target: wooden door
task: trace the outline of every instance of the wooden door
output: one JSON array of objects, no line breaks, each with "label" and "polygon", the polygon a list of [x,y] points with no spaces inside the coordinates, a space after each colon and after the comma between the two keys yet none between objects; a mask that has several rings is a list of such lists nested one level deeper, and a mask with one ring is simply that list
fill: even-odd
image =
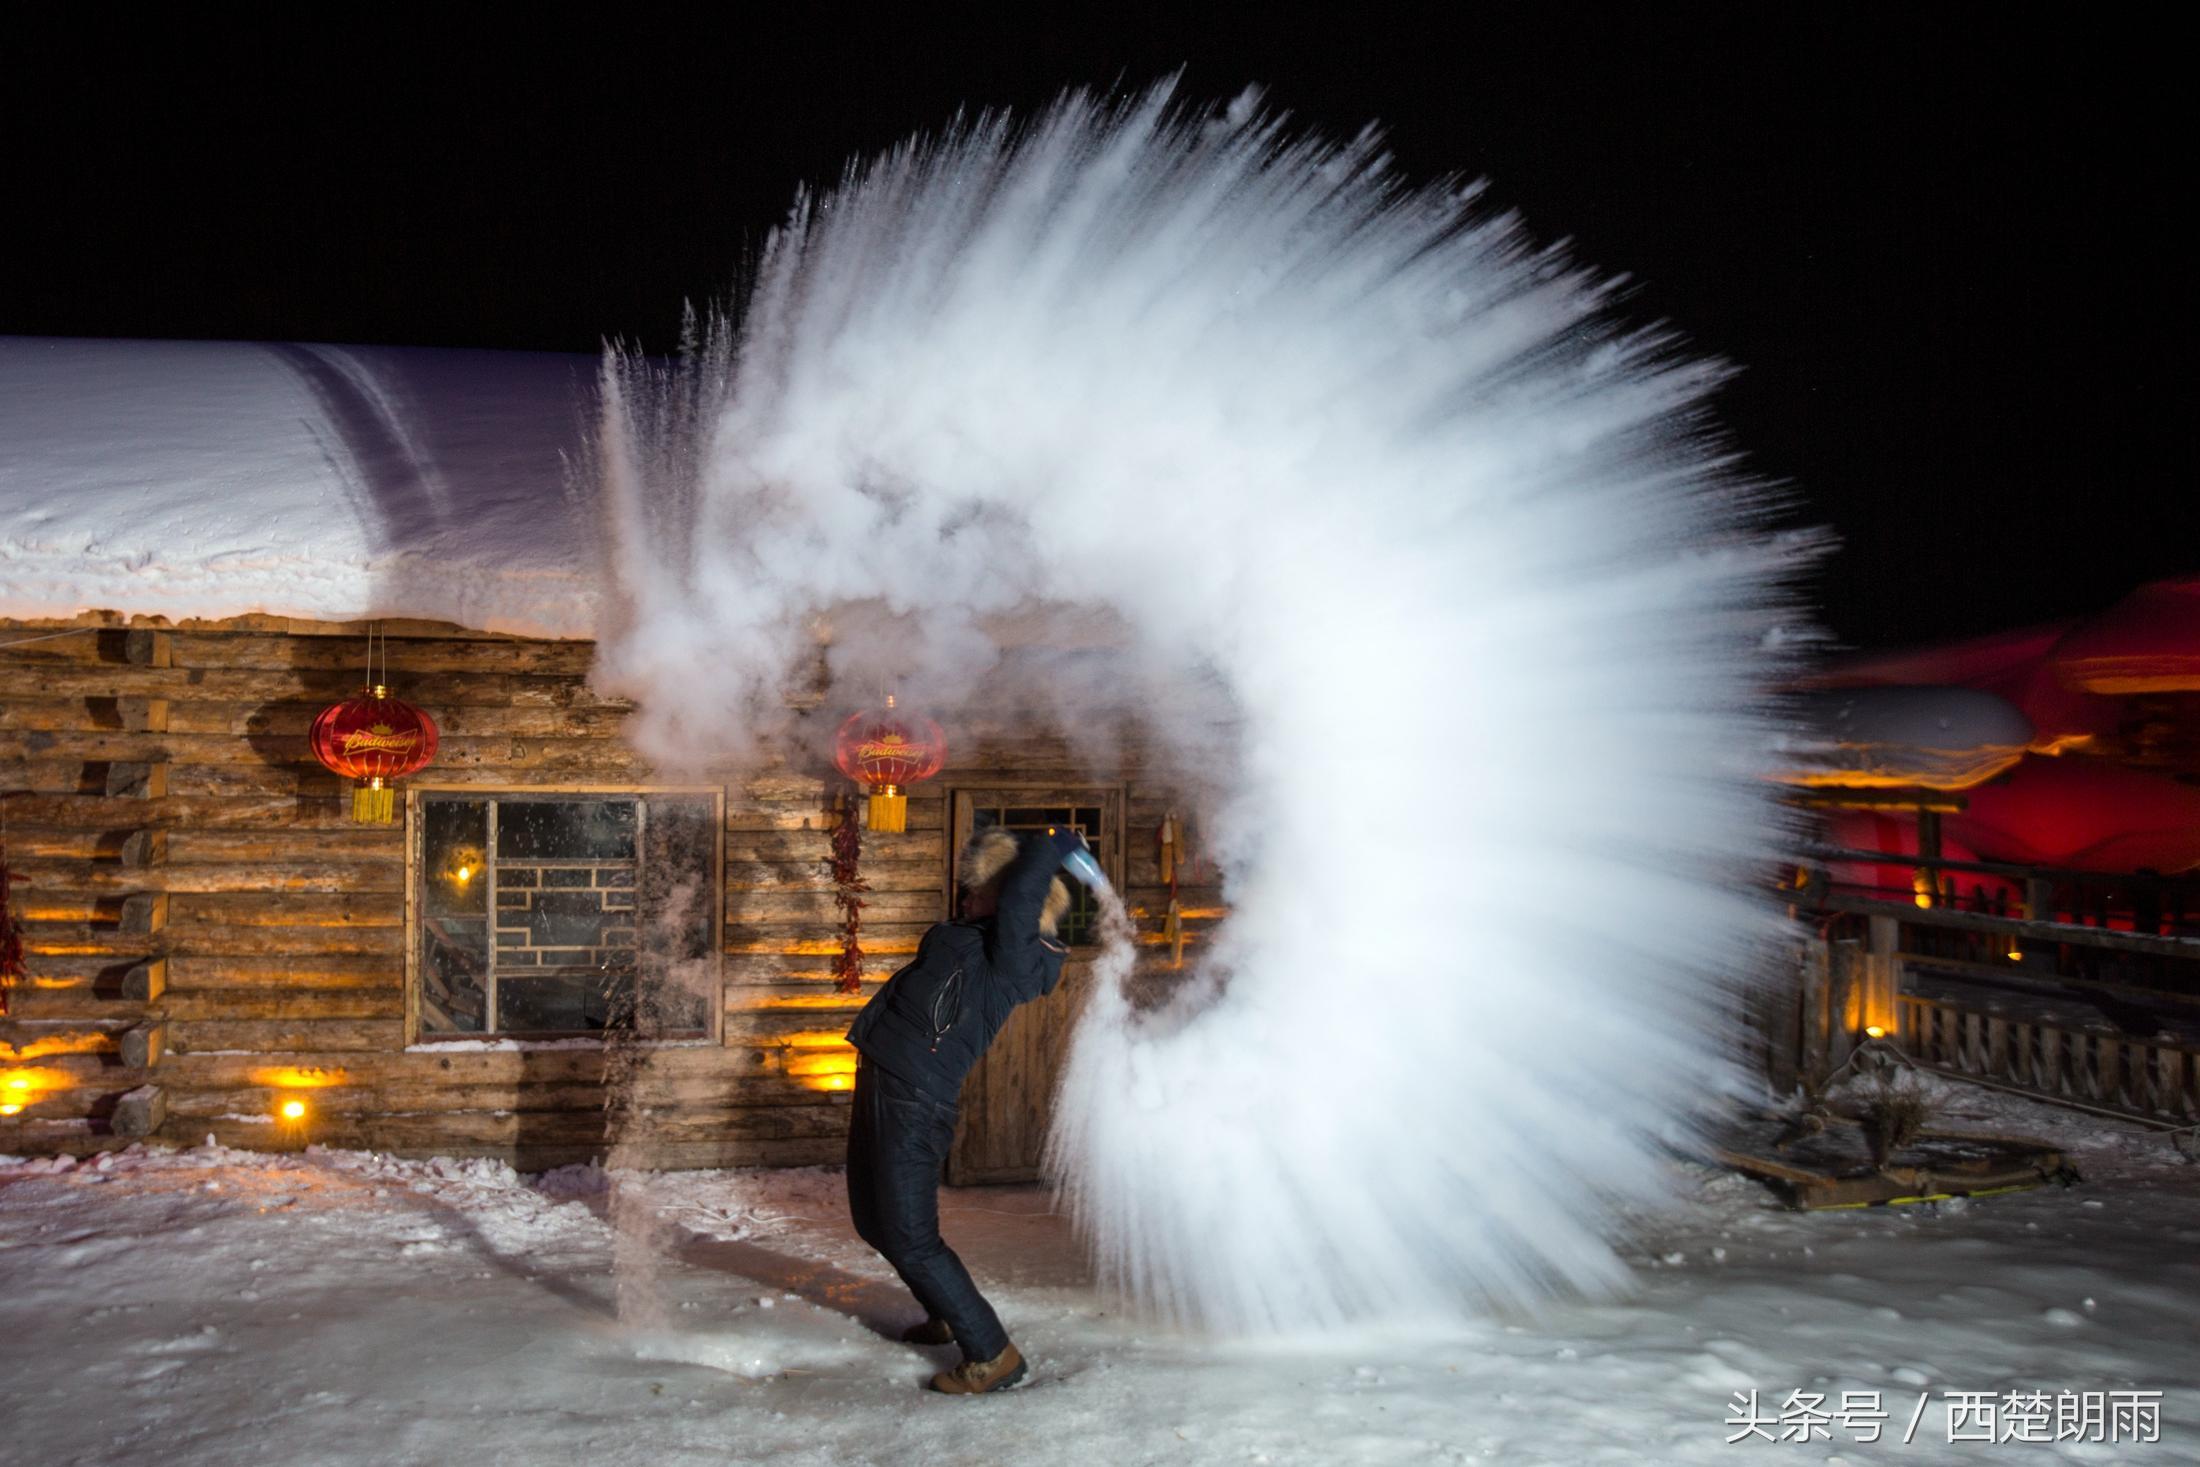
[{"label": "wooden door", "polygon": [[[1071,1031],[1089,990],[1091,963],[1096,954],[1097,912],[1091,897],[1072,883],[1073,905],[1061,928],[1071,954],[1055,993],[1019,1007],[966,1081],[961,1097],[961,1119],[947,1170],[951,1185],[1036,1181]],[[1112,882],[1122,885],[1124,790],[1119,786],[995,785],[952,791],[951,860],[957,860],[975,831],[991,824],[1018,830],[1070,826],[1083,831]],[[960,871],[949,873],[955,901],[960,903]]]}]

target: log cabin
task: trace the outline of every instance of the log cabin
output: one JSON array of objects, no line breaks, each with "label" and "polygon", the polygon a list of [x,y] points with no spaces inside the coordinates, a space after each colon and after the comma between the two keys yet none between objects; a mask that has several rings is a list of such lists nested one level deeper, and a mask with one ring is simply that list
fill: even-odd
[{"label": "log cabin", "polygon": [[[863,833],[860,989],[843,992],[831,837],[864,806],[829,761],[835,726],[854,704],[821,680],[788,693],[801,738],[766,762],[666,778],[622,738],[634,705],[591,686],[589,527],[562,469],[585,425],[592,361],[526,354],[274,345],[0,340],[0,809],[24,960],[0,1018],[0,1154],[85,1153],[142,1141],[283,1150],[318,1145],[503,1159],[524,1170],[604,1158],[647,1167],[803,1166],[840,1158],[855,1059],[843,1036],[855,1012],[955,904],[957,851],[975,827],[1073,824],[1086,832],[1138,922],[1142,970],[1165,974],[1220,916],[1218,888],[1175,860],[1192,821],[1134,738],[1098,768],[1035,715],[934,707],[951,749],[945,769],[911,791],[905,831]],[[951,1181],[1026,1180],[1037,1173],[1050,1089],[1093,955],[1092,904],[1083,894],[1069,921],[1071,976],[1054,997],[1022,1012],[969,1082]],[[355,823],[346,782],[316,762],[307,733],[322,708],[357,694],[373,673],[440,726],[435,761],[403,785],[391,825]],[[702,890],[670,947],[647,936],[651,892]]]}]

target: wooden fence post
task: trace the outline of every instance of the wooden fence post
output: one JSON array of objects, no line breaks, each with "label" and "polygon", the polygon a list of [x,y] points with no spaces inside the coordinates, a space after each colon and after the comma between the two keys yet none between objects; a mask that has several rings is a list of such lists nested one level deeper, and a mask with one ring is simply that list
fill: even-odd
[{"label": "wooden fence post", "polygon": [[1855,1005],[1864,957],[1859,944],[1855,939],[1842,939],[1829,945],[1828,971],[1821,1021],[1823,1031],[1824,1077],[1846,1064],[1855,1047],[1856,1032],[1849,1018]]},{"label": "wooden fence post", "polygon": [[1814,1084],[1820,1084],[1847,1063],[1856,1046],[1857,1031],[1853,1018],[1858,1002],[1865,956],[1859,943],[1851,938],[1825,944],[1826,957],[1822,980],[1816,985],[1818,994],[1814,1041],[1816,1061],[1813,1076]]},{"label": "wooden fence post", "polygon": [[[2051,922],[2057,920],[2052,901],[2052,882],[2042,877],[2029,877],[2024,884],[2024,918],[2037,922]],[[2026,939],[2020,946],[2022,956],[2016,967],[2028,970],[2054,970],[2058,964],[2058,957],[2051,947],[2035,939]]]},{"label": "wooden fence post", "polygon": [[1802,956],[1799,999],[1800,1015],[1798,1041],[1798,1081],[1808,1091],[1814,1091],[1823,1081],[1828,1068],[1825,1051],[1826,1035],[1826,1015],[1830,977],[1830,943],[1819,941],[1805,946]]},{"label": "wooden fence post", "polygon": [[1899,950],[1900,931],[1898,922],[1893,917],[1873,916],[1869,920],[1868,938],[1870,951],[1864,970],[1856,1023],[1859,1030],[1876,1026],[1893,1036],[1898,1030],[1897,999],[1901,986]]}]

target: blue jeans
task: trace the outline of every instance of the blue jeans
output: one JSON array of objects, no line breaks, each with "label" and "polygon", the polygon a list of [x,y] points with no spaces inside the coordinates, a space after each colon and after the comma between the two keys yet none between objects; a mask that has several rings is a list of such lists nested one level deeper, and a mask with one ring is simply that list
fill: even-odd
[{"label": "blue jeans", "polygon": [[955,1132],[957,1108],[934,1100],[877,1066],[864,1061],[858,1068],[847,1157],[847,1181],[851,1216],[858,1235],[887,1259],[929,1316],[947,1321],[966,1359],[983,1361],[997,1357],[1010,1344],[1004,1328],[958,1257],[942,1240],[938,1226],[937,1189]]}]

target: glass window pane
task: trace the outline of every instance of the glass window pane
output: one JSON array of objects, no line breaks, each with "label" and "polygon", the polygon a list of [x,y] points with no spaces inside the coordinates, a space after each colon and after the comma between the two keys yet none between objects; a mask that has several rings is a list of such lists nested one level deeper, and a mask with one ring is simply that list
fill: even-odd
[{"label": "glass window pane", "polygon": [[489,884],[486,871],[487,817],[488,805],[485,800],[424,797],[422,803],[421,899],[424,916],[485,915]]},{"label": "glass window pane", "polygon": [[499,980],[500,1031],[507,1033],[553,1031],[594,1031],[626,1027],[630,1016],[630,974],[570,970],[537,976],[502,971]]},{"label": "glass window pane", "polygon": [[647,949],[671,959],[699,959],[711,954],[710,916],[715,904],[711,887],[716,846],[715,811],[709,800],[656,798],[649,801],[639,903]]},{"label": "glass window pane", "polygon": [[[634,869],[627,864],[592,867],[524,867],[500,860],[497,865],[496,961],[500,988],[500,1027],[514,1029],[514,1012],[502,1004],[503,983],[509,978],[547,970],[594,972],[632,970],[636,944],[636,916],[633,897]],[[537,878],[524,884],[510,881],[516,875]]]},{"label": "glass window pane", "polygon": [[533,950],[597,948],[608,946],[614,927],[631,927],[632,914],[606,912],[601,891],[551,889],[534,892],[500,892],[499,937],[515,936],[517,940],[504,946],[523,946]]},{"label": "glass window pane", "polygon": [[709,1004],[716,990],[717,967],[713,946],[717,900],[714,879],[718,821],[714,802],[698,797],[654,796],[647,800],[640,884],[636,894],[640,956],[634,1022],[645,1032],[697,1031],[708,1028]]},{"label": "glass window pane", "polygon": [[420,926],[419,983],[419,1021],[423,1032],[440,1034],[481,1032],[486,1025],[489,924],[486,920],[424,916]]},{"label": "glass window pane", "polygon": [[497,859],[575,862],[633,860],[635,853],[635,803],[630,800],[499,800]]},{"label": "glass window pane", "polygon": [[1073,946],[1087,945],[1097,940],[1098,903],[1091,890],[1065,873],[1063,879],[1071,897],[1070,907],[1058,923],[1058,936],[1065,944]]}]

